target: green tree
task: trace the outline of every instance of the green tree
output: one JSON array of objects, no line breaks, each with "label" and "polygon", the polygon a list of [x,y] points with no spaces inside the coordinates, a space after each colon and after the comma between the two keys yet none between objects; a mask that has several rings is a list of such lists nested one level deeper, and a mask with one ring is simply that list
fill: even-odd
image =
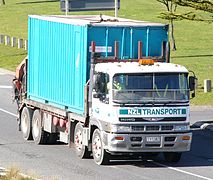
[{"label": "green tree", "polygon": [[[188,11],[184,13],[169,12],[165,13],[166,12],[161,13],[161,16],[163,16],[163,18],[168,19],[172,18],[178,20],[182,20],[184,19],[196,21],[203,21],[211,23],[213,22],[213,0],[167,0],[171,3],[176,4],[176,6],[189,7],[190,9],[194,11]],[[205,12],[205,15],[201,15],[198,10]]]},{"label": "green tree", "polygon": [[167,10],[167,12],[164,12],[160,14],[160,16],[161,18],[169,20],[170,26],[171,40],[172,46],[172,50],[175,50],[173,51],[177,50],[175,39],[174,32],[174,20],[178,19],[177,18],[173,16],[171,16],[171,14],[175,14],[177,10],[177,4],[175,3],[171,0],[156,0],[159,2],[165,5]]},{"label": "green tree", "polygon": [[[156,0],[159,2],[165,5],[167,10],[167,13],[166,11],[161,13],[160,16],[161,18],[169,20],[171,27],[170,29],[171,31],[172,50],[176,50],[176,47],[174,35],[174,21],[177,20],[182,20],[184,19],[194,21],[202,21],[206,22],[211,23],[213,22],[213,0]],[[177,13],[177,7],[181,7],[188,7],[188,9],[183,13]],[[201,14],[200,11],[204,12],[206,12]],[[189,11],[189,9],[192,10],[194,11]]]}]

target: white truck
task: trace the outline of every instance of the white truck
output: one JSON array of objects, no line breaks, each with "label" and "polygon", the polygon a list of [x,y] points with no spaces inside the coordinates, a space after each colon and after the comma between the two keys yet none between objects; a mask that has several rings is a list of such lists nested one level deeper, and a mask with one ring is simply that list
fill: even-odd
[{"label": "white truck", "polygon": [[[17,100],[19,113],[18,124],[25,140],[33,139],[38,144],[52,143],[58,140],[75,146],[77,155],[82,158],[92,155],[96,164],[107,164],[115,156],[132,156],[137,157],[149,154],[156,155],[162,152],[167,162],[178,162],[181,157],[181,153],[190,150],[192,135],[190,128],[189,117],[190,111],[189,107],[190,90],[194,92],[195,76],[189,76],[189,71],[184,67],[180,65],[169,63],[168,32],[168,26],[162,24],[123,19],[103,16],[101,20],[95,16],[29,16],[29,56],[17,69],[16,77],[13,81],[15,85],[15,99]],[[193,98],[196,93],[192,93]],[[144,38],[146,42],[144,47]]]}]

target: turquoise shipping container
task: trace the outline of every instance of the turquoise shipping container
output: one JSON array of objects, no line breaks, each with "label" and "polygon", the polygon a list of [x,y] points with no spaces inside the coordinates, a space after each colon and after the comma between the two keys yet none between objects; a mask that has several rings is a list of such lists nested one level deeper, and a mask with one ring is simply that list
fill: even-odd
[{"label": "turquoise shipping container", "polygon": [[117,18],[117,21],[114,17],[104,16],[46,16],[30,15],[28,22],[28,38],[29,42],[28,55],[27,93],[27,98],[33,100],[43,103],[82,115],[84,114],[84,100],[85,94],[84,87],[89,79],[91,44],[93,40],[96,44],[96,52],[101,53],[101,56],[106,57],[114,56],[114,48],[115,41],[119,41],[119,59],[138,59],[138,41],[141,41],[143,45],[142,48],[143,56],[161,56],[162,52],[162,44],[164,41],[168,41],[168,26],[163,24]]}]

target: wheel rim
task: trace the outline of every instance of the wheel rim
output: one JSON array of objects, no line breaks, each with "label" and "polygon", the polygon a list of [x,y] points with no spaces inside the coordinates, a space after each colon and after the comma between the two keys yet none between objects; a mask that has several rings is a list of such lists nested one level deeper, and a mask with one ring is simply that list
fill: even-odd
[{"label": "wheel rim", "polygon": [[83,147],[82,138],[83,140],[82,131],[79,129],[76,130],[75,138],[75,142],[76,150],[80,152],[81,150],[82,152]]},{"label": "wheel rim", "polygon": [[33,133],[34,137],[38,137],[39,135],[39,119],[37,118],[35,118],[33,122]]},{"label": "wheel rim", "polygon": [[24,114],[22,116],[22,123],[21,121],[22,131],[25,135],[26,134],[28,129],[28,125],[27,121],[28,123],[27,116],[28,115]]},{"label": "wheel rim", "polygon": [[99,136],[100,135],[95,134],[92,144],[92,147],[93,155],[96,159],[100,159],[101,157],[102,151],[102,147],[101,140]]}]

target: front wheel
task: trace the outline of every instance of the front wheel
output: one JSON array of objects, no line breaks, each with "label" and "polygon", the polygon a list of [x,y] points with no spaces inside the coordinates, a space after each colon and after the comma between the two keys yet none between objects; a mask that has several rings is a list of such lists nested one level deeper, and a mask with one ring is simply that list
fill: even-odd
[{"label": "front wheel", "polygon": [[94,133],[93,131],[92,142],[92,152],[94,160],[96,164],[101,165],[108,164],[110,159],[110,154],[103,148],[103,144],[100,131],[99,129],[95,129]]},{"label": "front wheel", "polygon": [[166,162],[173,163],[179,162],[181,158],[182,153],[180,152],[164,152],[163,155],[164,153],[164,157],[166,161]]},{"label": "front wheel", "polygon": [[74,138],[75,150],[78,157],[83,158],[87,158],[89,157],[91,153],[89,152],[87,147],[84,145],[83,144],[83,127],[81,123],[80,122],[76,124],[74,134]]}]

